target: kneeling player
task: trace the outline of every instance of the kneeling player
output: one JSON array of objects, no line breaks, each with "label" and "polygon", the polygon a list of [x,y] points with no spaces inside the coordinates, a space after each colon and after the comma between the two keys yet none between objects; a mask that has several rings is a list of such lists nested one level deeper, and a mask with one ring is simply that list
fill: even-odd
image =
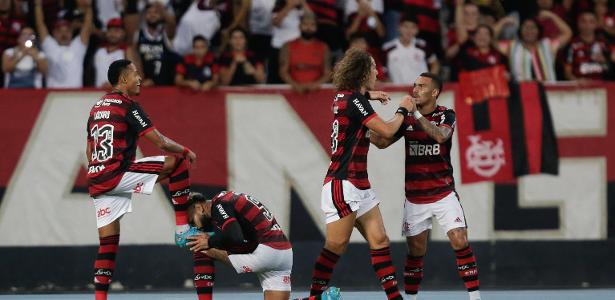
[{"label": "kneeling player", "polygon": [[291,245],[281,228],[272,214],[263,204],[249,195],[225,191],[220,193],[210,200],[198,193],[192,193],[188,201],[188,210],[189,220],[192,225],[201,229],[207,228],[210,223],[214,229],[215,234],[211,235],[206,233],[190,237],[192,241],[187,244],[201,263],[195,265],[195,285],[200,299],[211,299],[211,288],[213,284],[213,265],[211,258],[230,264],[239,273],[256,273],[262,286],[265,299],[289,299],[291,287],[290,279],[293,257]]}]

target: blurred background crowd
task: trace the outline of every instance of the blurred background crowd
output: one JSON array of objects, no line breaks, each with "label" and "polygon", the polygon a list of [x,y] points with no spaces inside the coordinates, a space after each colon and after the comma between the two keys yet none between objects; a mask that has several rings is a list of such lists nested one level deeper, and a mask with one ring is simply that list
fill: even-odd
[{"label": "blurred background crowd", "polygon": [[132,59],[143,73],[143,86],[176,86],[197,91],[205,91],[218,86],[258,84],[288,84],[298,92],[309,92],[328,82],[331,68],[347,48],[356,47],[369,51],[377,63],[380,81],[409,85],[422,72],[429,71],[441,74],[447,81],[456,81],[459,72],[500,65],[506,68],[510,77],[518,81],[533,80],[545,82],[611,80],[615,78],[615,1],[605,0],[337,0],[0,0],[0,44],[3,88],[72,88],[108,86],[106,71],[112,61],[122,58]]}]

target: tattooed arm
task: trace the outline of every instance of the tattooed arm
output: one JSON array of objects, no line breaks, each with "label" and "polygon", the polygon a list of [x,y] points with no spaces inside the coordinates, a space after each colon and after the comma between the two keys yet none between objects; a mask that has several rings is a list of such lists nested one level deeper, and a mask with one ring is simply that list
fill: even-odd
[{"label": "tattooed arm", "polygon": [[434,124],[426,118],[421,115],[416,110],[413,115],[423,129],[428,135],[439,143],[443,143],[450,139],[452,135],[453,131],[452,127],[449,125],[439,126]]}]

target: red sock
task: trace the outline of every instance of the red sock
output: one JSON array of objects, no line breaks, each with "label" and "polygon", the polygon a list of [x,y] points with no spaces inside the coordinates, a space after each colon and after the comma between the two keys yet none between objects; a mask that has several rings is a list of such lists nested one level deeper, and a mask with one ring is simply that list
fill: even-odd
[{"label": "red sock", "polygon": [[397,286],[396,274],[394,266],[393,267],[389,246],[381,249],[374,249],[370,250],[371,258],[371,262],[374,269],[380,281],[381,285],[387,296],[387,299],[403,299],[401,296]]},{"label": "red sock", "polygon": [[465,287],[467,288],[468,292],[479,290],[478,270],[475,257],[472,250],[470,246],[468,246],[460,250],[455,251],[458,270],[459,276],[464,282]]},{"label": "red sock", "polygon": [[115,267],[115,260],[119,242],[119,234],[100,238],[100,245],[94,267],[94,274],[95,296],[95,300],[106,300],[110,283],[111,283],[112,278]]},{"label": "red sock", "polygon": [[187,211],[186,205],[190,192],[189,165],[186,159],[182,158],[178,158],[177,165],[174,171],[170,174],[169,183],[169,188],[176,218],[176,225],[184,225],[188,224]]},{"label": "red sock", "polygon": [[420,284],[423,278],[423,256],[414,256],[408,255],[407,258],[404,273],[404,277],[405,285],[404,283],[405,293],[410,294],[417,294],[419,289]]},{"label": "red sock", "polygon": [[193,281],[197,292],[198,300],[212,300],[214,282],[215,278],[215,268],[213,259],[199,252],[193,254],[194,265],[193,269],[194,277]]},{"label": "red sock", "polygon": [[312,283],[310,289],[310,295],[314,296],[322,294],[324,290],[326,290],[332,274],[336,264],[339,259],[339,255],[336,254],[324,248],[323,248],[319,256],[316,261],[314,268],[313,273]]}]

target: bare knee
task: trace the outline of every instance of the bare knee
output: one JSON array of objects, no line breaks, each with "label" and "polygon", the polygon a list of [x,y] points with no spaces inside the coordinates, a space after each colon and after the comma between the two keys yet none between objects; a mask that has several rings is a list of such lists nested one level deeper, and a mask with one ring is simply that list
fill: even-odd
[{"label": "bare knee", "polygon": [[338,255],[339,255],[343,254],[346,250],[349,242],[350,237],[328,237],[325,242],[325,248],[330,251]]},{"label": "bare knee", "polygon": [[384,248],[389,247],[390,243],[390,241],[388,237],[385,232],[380,232],[378,233],[372,237],[370,241],[368,241],[371,249],[380,249]]},{"label": "bare knee", "polygon": [[408,236],[406,242],[407,242],[408,250],[409,254],[413,256],[424,256],[426,252],[427,244],[428,232],[424,232],[420,234],[415,236]]},{"label": "bare knee", "polygon": [[454,250],[459,250],[464,248],[468,246],[467,234],[467,230],[464,228],[457,228],[450,230],[447,234],[449,238],[451,245]]}]

